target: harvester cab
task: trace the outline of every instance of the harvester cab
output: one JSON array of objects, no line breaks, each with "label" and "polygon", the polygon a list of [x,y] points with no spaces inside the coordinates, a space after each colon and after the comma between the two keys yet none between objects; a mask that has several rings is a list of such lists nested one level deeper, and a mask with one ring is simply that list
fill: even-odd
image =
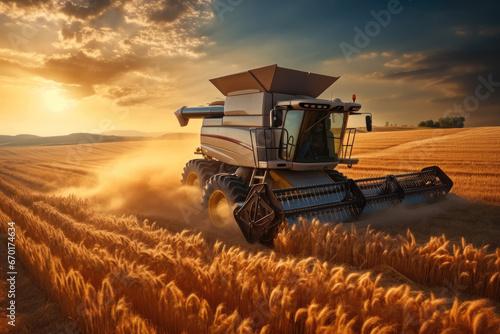
[{"label": "harvester cab", "polygon": [[[220,227],[236,222],[239,226],[248,242],[271,243],[280,224],[286,220],[291,223],[297,222],[298,217],[315,218],[325,222],[338,222],[356,219],[364,212],[377,211],[399,203],[412,203],[430,201],[443,198],[449,191],[454,183],[437,167],[429,167],[415,173],[360,180],[349,179],[334,169],[340,164],[353,165],[359,161],[350,157],[357,129],[347,127],[349,116],[360,115],[361,104],[357,103],[355,94],[351,102],[344,102],[339,99],[325,100],[316,98],[339,78],[299,71],[273,65],[210,80],[226,98],[206,107],[181,107],[175,114],[181,126],[186,126],[191,118],[203,118],[200,138],[201,146],[198,152],[204,158],[188,161],[181,176],[183,184],[200,187],[203,191],[202,204],[214,225]],[[366,120],[367,131],[371,131],[372,116],[367,113]]]}]

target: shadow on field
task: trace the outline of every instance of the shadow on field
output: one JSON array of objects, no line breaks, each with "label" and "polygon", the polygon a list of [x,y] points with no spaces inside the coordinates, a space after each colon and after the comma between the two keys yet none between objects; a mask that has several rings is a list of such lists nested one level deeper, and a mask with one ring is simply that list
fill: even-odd
[{"label": "shadow on field", "polygon": [[490,245],[490,251],[500,247],[500,206],[496,206],[468,200],[454,194],[449,194],[444,200],[437,203],[412,207],[396,207],[370,217],[362,218],[354,225],[359,228],[369,226],[374,229],[394,235],[400,234],[405,235],[408,228],[419,242],[427,242],[431,236],[440,236],[444,233],[449,241],[460,244],[463,236],[467,242],[471,243],[476,247],[481,247],[485,245]]}]

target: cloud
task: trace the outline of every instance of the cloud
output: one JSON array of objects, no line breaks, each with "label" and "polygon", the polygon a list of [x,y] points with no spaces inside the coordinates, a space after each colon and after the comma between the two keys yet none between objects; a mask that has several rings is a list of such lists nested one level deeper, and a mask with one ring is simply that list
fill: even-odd
[{"label": "cloud", "polygon": [[26,74],[25,68],[17,62],[3,59],[0,58],[0,69],[1,77],[6,77],[19,78]]},{"label": "cloud", "polygon": [[61,29],[61,36],[63,40],[75,40],[79,43],[81,43],[83,34],[82,33],[83,23],[80,21],[75,21],[70,24],[68,24],[64,25]]},{"label": "cloud", "polygon": [[417,67],[419,62],[425,58],[426,56],[419,52],[414,52],[416,53],[407,53],[403,54],[400,58],[396,58],[384,64],[385,67],[392,68],[398,68],[407,69]]},{"label": "cloud", "polygon": [[493,26],[489,27],[483,28],[479,30],[479,35],[486,36],[496,36],[500,35],[500,26]]},{"label": "cloud", "polygon": [[165,0],[160,4],[159,4],[158,8],[152,11],[149,16],[149,20],[156,22],[164,22],[168,23],[173,22],[177,20],[184,15],[191,11],[195,11],[196,0]]},{"label": "cloud", "polygon": [[53,2],[53,0],[0,0],[0,3],[2,3],[13,6],[19,8],[26,8],[41,7],[44,5],[49,4]]},{"label": "cloud", "polygon": [[460,36],[468,36],[472,35],[472,30],[468,27],[460,26],[456,26],[452,28],[455,34],[455,35]]},{"label": "cloud", "polygon": [[[391,82],[405,90],[412,97],[422,95],[421,110],[418,114],[428,114],[435,119],[449,114],[454,115],[466,116],[466,126],[495,125],[500,125],[500,116],[497,109],[500,104],[500,89],[498,85],[500,81],[500,42],[496,36],[489,36],[453,47],[422,51],[401,53],[385,63],[382,69],[378,69],[366,78],[380,83]],[[409,105],[406,109],[412,109]]]},{"label": "cloud", "polygon": [[95,94],[95,92],[92,86],[88,85],[72,84],[62,84],[60,87],[70,94],[70,96],[74,99],[81,99],[85,97],[91,96]]},{"label": "cloud", "polygon": [[107,90],[107,92],[102,95],[113,101],[118,106],[122,107],[126,107],[141,104],[150,101],[155,100],[159,97],[146,92],[144,88],[140,84],[132,86],[132,85],[121,87],[113,87]]},{"label": "cloud", "polygon": [[[73,55],[49,58],[42,64],[38,66],[26,66],[19,62],[2,59],[0,57],[0,68],[4,76],[9,76],[22,78],[27,76],[43,78],[54,82],[61,83],[61,87],[71,93],[72,97],[77,98],[82,98],[95,94],[94,86],[99,85],[110,85],[119,87],[119,79],[128,73],[139,71],[147,71],[147,62],[139,58],[132,54],[122,56],[111,59],[103,59],[89,57],[83,51]],[[132,91],[123,91],[126,93],[132,93]]]},{"label": "cloud", "polygon": [[[164,66],[153,72],[149,71],[152,64],[165,63],[174,65],[179,55],[191,58],[196,58],[203,54],[203,46],[209,42],[197,29],[213,17],[210,1],[201,0],[43,0],[0,0],[0,28],[14,36],[20,41],[18,46],[10,44],[0,45],[0,68],[12,68],[5,75],[22,77],[27,74],[60,83],[72,96],[81,97],[97,94],[115,100],[118,104],[127,105],[149,102],[158,98],[157,90],[168,89],[162,79],[170,67]],[[155,82],[154,91],[143,82]],[[27,37],[25,32],[37,32]],[[119,96],[115,96],[119,90]]]},{"label": "cloud", "polygon": [[497,60],[500,59],[500,49],[497,41],[496,44],[487,44],[483,45],[471,44],[464,45],[460,47],[433,51],[409,53],[385,63],[386,70],[382,73],[378,73],[378,77],[382,79],[392,80],[413,81],[426,81],[435,85],[441,88],[450,96],[466,96],[474,88],[471,82],[475,82],[479,74],[486,74],[493,73],[496,77],[500,76],[500,65]]},{"label": "cloud", "polygon": [[475,28],[474,29],[470,27],[466,26],[455,26],[452,28],[455,34],[455,35],[464,37],[469,36],[488,36],[486,37],[492,36],[496,36],[500,35],[500,26],[496,25],[492,25],[494,26],[486,26]]},{"label": "cloud", "polygon": [[365,58],[367,59],[381,57],[390,57],[392,54],[389,52],[371,52],[367,53],[361,53],[359,56],[359,58]]},{"label": "cloud", "polygon": [[123,3],[123,1],[101,0],[71,0],[65,2],[63,6],[60,8],[60,12],[72,17],[80,19],[86,19],[90,17],[94,17],[102,14],[105,10],[113,5],[116,6],[121,6]]},{"label": "cloud", "polygon": [[48,59],[43,68],[35,69],[32,72],[48,79],[63,83],[77,85],[82,87],[82,91],[89,93],[93,92],[92,86],[100,84],[109,84],[114,80],[127,73],[133,71],[139,71],[145,67],[145,62],[131,54],[117,57],[113,59],[100,59],[92,58],[81,52],[65,57],[56,57]]}]

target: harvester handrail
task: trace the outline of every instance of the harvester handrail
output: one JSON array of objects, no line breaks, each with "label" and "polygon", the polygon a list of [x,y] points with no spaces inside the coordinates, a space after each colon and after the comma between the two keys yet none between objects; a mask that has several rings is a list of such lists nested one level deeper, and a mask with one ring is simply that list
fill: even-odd
[{"label": "harvester handrail", "polygon": [[[251,139],[251,145],[254,157],[254,162],[256,167],[260,166],[259,165],[259,161],[264,161],[267,163],[269,162],[268,153],[269,150],[277,150],[277,157],[281,154],[279,152],[282,147],[282,139],[285,132],[288,138],[288,133],[287,129],[283,128],[263,127],[265,128],[249,128]],[[279,136],[280,140],[274,142],[278,142],[277,146],[272,146],[268,147],[266,142],[263,148],[264,148],[265,152],[265,160],[260,160],[258,147],[263,147],[258,145],[257,132],[264,132],[264,138],[269,130],[273,135],[277,131],[279,132]],[[288,142],[285,147],[288,152]],[[253,137],[255,137],[255,143],[256,147],[254,146],[254,142]],[[257,146],[257,150],[255,149]]]},{"label": "harvester handrail", "polygon": [[[341,142],[341,146],[340,153],[342,158],[345,158],[350,159],[352,155],[353,145],[354,143],[357,130],[356,128],[346,128],[345,130],[347,133],[347,141],[345,144]],[[350,148],[349,154],[348,158],[347,156],[349,148]],[[352,138],[352,142],[351,139],[351,134],[353,131]],[[345,139],[345,135],[344,133],[344,137]]]}]

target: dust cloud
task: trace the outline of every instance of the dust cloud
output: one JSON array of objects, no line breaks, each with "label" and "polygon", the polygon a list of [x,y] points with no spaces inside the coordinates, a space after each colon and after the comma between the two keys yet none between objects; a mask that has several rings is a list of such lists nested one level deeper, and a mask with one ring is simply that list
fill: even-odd
[{"label": "dust cloud", "polygon": [[134,151],[119,156],[94,171],[97,175],[97,183],[91,186],[67,189],[63,193],[73,193],[81,197],[90,199],[94,204],[102,209],[114,211],[137,212],[144,214],[159,216],[170,219],[178,219],[185,216],[192,216],[201,210],[201,191],[192,187],[181,186],[181,174],[187,161],[197,158],[193,153],[198,142],[191,140],[162,140],[142,143],[136,147]]},{"label": "dust cloud", "polygon": [[355,223],[357,227],[369,226],[380,228],[398,226],[410,226],[413,224],[417,224],[423,220],[430,219],[439,215],[445,214],[458,205],[467,203],[466,200],[453,194],[449,194],[442,200],[435,203],[424,203],[416,205],[399,205],[391,207],[386,210],[365,216],[361,216],[359,222]]},{"label": "dust cloud", "polygon": [[245,242],[244,237],[236,223],[221,229],[214,226],[209,220],[208,215],[201,205],[202,190],[196,188],[181,185],[181,175],[186,164],[189,160],[203,158],[193,153],[195,149],[200,143],[196,140],[161,140],[144,143],[140,145],[134,144],[135,151],[121,155],[114,159],[97,170],[97,183],[91,186],[77,188],[65,189],[62,194],[72,193],[80,197],[89,199],[97,208],[119,214],[133,214],[155,221],[159,219],[166,221],[169,226],[179,230],[187,228],[201,230],[217,237],[227,237],[236,242]]},{"label": "dust cloud", "polygon": [[500,246],[500,226],[498,222],[500,218],[500,207],[464,198],[450,192],[442,201],[434,203],[425,203],[413,206],[401,205],[370,215],[360,217],[359,221],[353,223],[355,227],[362,230],[367,227],[383,231],[393,235],[406,235],[406,230],[410,229],[417,241],[427,242],[430,236],[440,236],[444,234],[450,241],[461,245],[463,236],[469,242],[473,243],[475,247],[481,247],[488,244],[492,250]]}]

